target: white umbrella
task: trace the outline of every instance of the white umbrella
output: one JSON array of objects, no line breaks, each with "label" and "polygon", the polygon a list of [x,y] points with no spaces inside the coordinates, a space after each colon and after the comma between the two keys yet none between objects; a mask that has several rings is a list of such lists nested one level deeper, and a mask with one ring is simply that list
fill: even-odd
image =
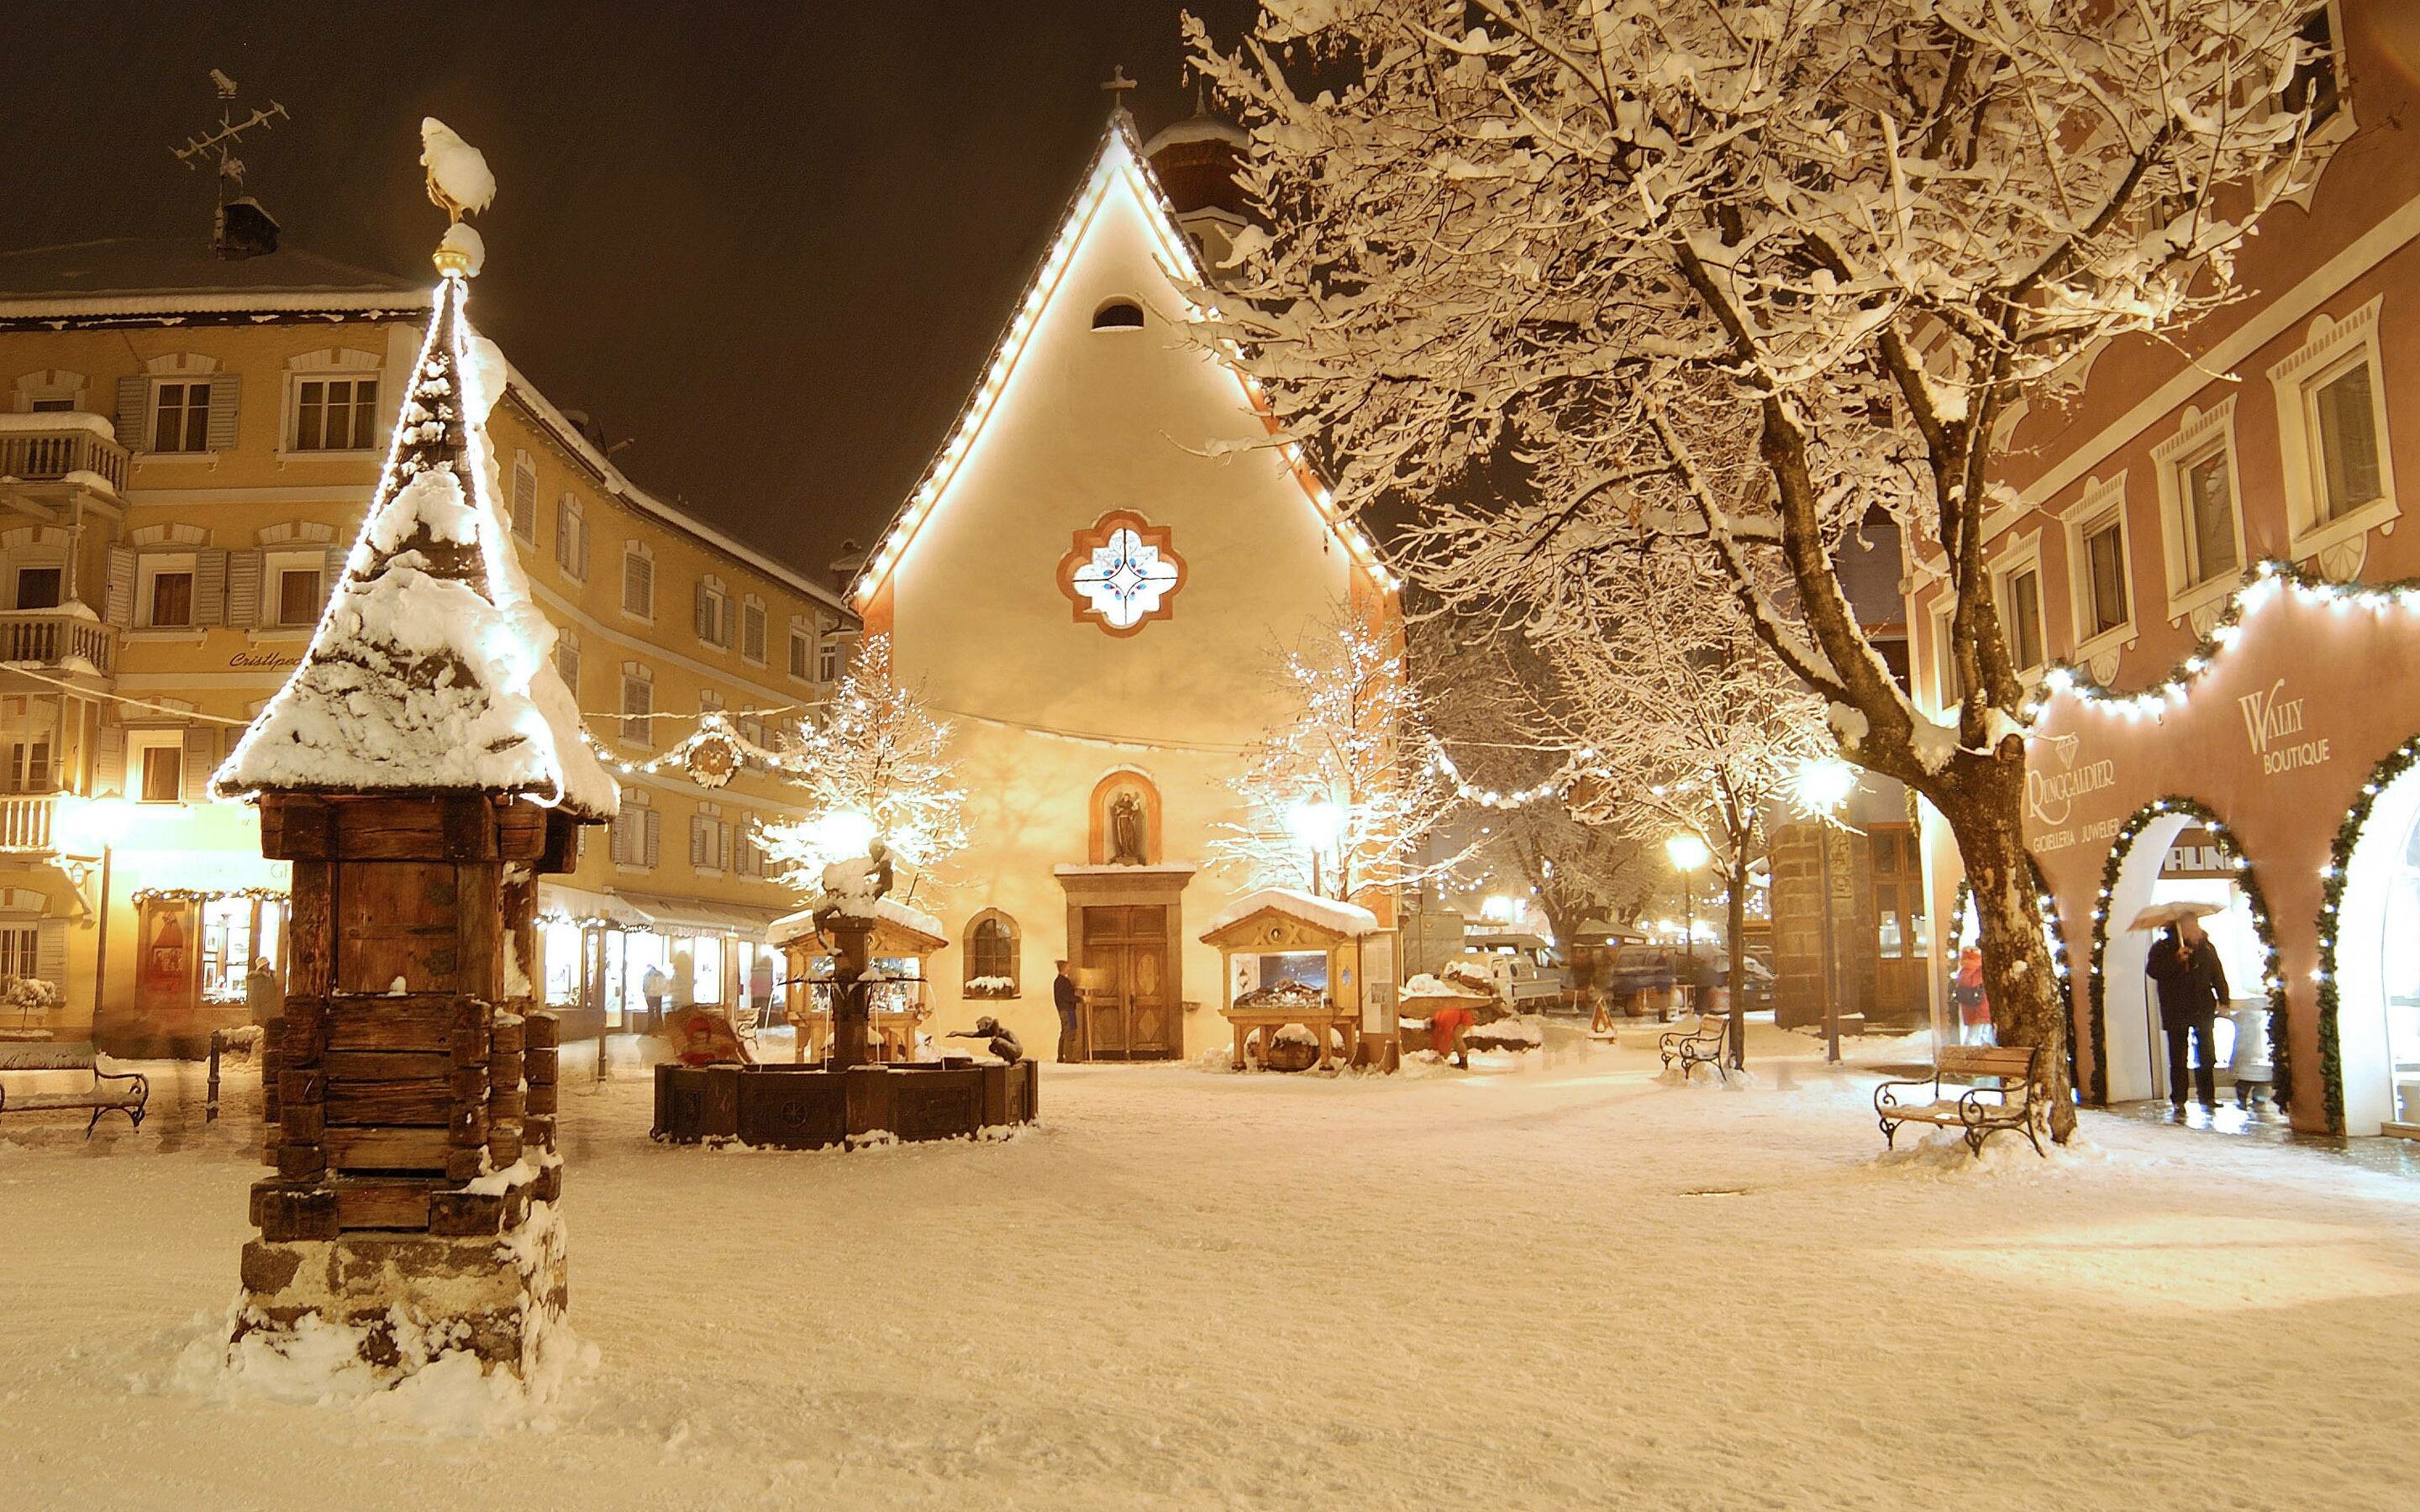
[{"label": "white umbrella", "polygon": [[2130,931],[2142,932],[2156,930],[2174,924],[2187,918],[2204,918],[2227,912],[2225,904],[2201,902],[2175,902],[2152,904],[2137,914],[2129,927]]}]

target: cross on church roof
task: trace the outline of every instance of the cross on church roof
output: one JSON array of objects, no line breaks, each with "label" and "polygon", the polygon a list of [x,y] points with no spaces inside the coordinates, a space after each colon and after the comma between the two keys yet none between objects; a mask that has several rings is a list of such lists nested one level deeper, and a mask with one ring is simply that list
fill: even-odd
[{"label": "cross on church roof", "polygon": [[1126,77],[1121,64],[1114,68],[1111,79],[1103,83],[1099,87],[1103,91],[1112,95],[1114,112],[1126,112],[1125,93],[1139,87],[1138,83]]}]

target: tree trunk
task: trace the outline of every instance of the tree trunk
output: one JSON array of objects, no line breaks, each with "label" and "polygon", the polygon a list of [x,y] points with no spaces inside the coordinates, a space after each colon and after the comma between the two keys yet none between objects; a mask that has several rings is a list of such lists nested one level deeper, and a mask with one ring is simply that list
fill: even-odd
[{"label": "tree trunk", "polygon": [[2068,1056],[2068,1003],[2046,941],[2022,830],[2024,761],[2020,750],[2006,757],[1962,757],[1925,794],[1952,828],[1978,912],[1984,979],[1996,1036],[2002,1045],[2039,1047],[2042,1053],[2039,1077],[2049,1102],[2051,1131],[2055,1141],[2066,1143],[2076,1122]]},{"label": "tree trunk", "polygon": [[1735,849],[1735,861],[1730,874],[1727,908],[1727,935],[1729,961],[1730,1026],[1730,1063],[1733,1069],[1745,1068],[1745,906],[1748,879],[1748,865],[1742,847]]}]

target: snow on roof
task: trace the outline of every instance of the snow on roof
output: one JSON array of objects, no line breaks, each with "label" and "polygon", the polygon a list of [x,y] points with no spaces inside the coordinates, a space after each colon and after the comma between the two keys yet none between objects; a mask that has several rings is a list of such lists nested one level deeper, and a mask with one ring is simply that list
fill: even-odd
[{"label": "snow on roof", "polygon": [[1240,148],[1249,147],[1250,138],[1241,128],[1231,122],[1204,114],[1170,125],[1156,133],[1144,145],[1143,153],[1146,158],[1155,158],[1167,147],[1209,142],[1222,143]]},{"label": "snow on roof", "polygon": [[618,790],[584,742],[577,707],[551,661],[555,631],[534,605],[495,509],[494,460],[485,444],[485,422],[504,372],[502,355],[468,327],[463,279],[449,276],[411,377],[377,493],[340,582],[297,669],[214,778],[221,792],[469,792],[534,795],[586,819],[604,819],[618,808]]},{"label": "snow on roof", "polygon": [[886,896],[877,898],[854,898],[835,903],[830,899],[819,900],[817,904],[782,917],[768,925],[768,939],[772,945],[781,946],[815,932],[814,917],[821,907],[833,906],[849,917],[876,918],[944,941],[950,937],[939,918]]},{"label": "snow on roof", "polygon": [[1295,887],[1265,887],[1239,897],[1219,911],[1204,930],[1204,936],[1216,933],[1263,910],[1272,910],[1304,922],[1355,938],[1380,932],[1378,920],[1373,911],[1351,903],[1324,898]]},{"label": "snow on roof", "polygon": [[[936,511],[1012,378],[1033,334],[1043,327],[1038,316],[1054,293],[1112,184],[1126,184],[1144,208],[1170,278],[1181,293],[1208,282],[1125,111],[1116,110],[1050,240],[1048,252],[1038,261],[956,419],[914,486],[878,535],[874,552],[851,585],[851,599],[860,607],[871,602],[916,532]],[[1335,511],[1330,491],[1311,471],[1299,445],[1287,443],[1284,454],[1290,471],[1326,527],[1383,589],[1395,586],[1366,532]],[[1223,358],[1271,436],[1280,428],[1257,383],[1229,358]]]},{"label": "snow on roof", "polygon": [[117,238],[0,253],[0,319],[226,313],[394,312],[429,308],[427,283],[346,265],[300,250],[284,250],[250,258],[222,260],[198,239]]}]

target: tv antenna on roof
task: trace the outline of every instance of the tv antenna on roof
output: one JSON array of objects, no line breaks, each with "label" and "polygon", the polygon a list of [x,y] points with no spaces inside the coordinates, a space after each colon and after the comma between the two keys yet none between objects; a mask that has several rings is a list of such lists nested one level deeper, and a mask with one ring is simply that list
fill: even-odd
[{"label": "tv antenna on roof", "polygon": [[232,259],[262,255],[276,250],[277,222],[256,201],[240,193],[245,168],[232,149],[249,131],[269,130],[275,120],[292,118],[281,102],[274,101],[267,110],[254,109],[240,121],[233,116],[238,83],[215,67],[209,73],[222,107],[216,131],[189,138],[181,147],[172,149],[172,157],[191,169],[198,169],[203,160],[214,153],[217,185],[212,248],[217,256]]},{"label": "tv antenna on roof", "polygon": [[267,131],[276,119],[292,119],[281,102],[273,101],[268,110],[255,109],[240,122],[232,118],[232,104],[238,90],[237,82],[214,67],[209,71],[222,107],[217,129],[207,134],[189,138],[181,147],[172,149],[172,156],[190,169],[198,168],[201,159],[215,150],[223,200],[230,187],[240,185],[245,166],[232,152],[232,146],[242,139],[243,133],[256,129]]}]

